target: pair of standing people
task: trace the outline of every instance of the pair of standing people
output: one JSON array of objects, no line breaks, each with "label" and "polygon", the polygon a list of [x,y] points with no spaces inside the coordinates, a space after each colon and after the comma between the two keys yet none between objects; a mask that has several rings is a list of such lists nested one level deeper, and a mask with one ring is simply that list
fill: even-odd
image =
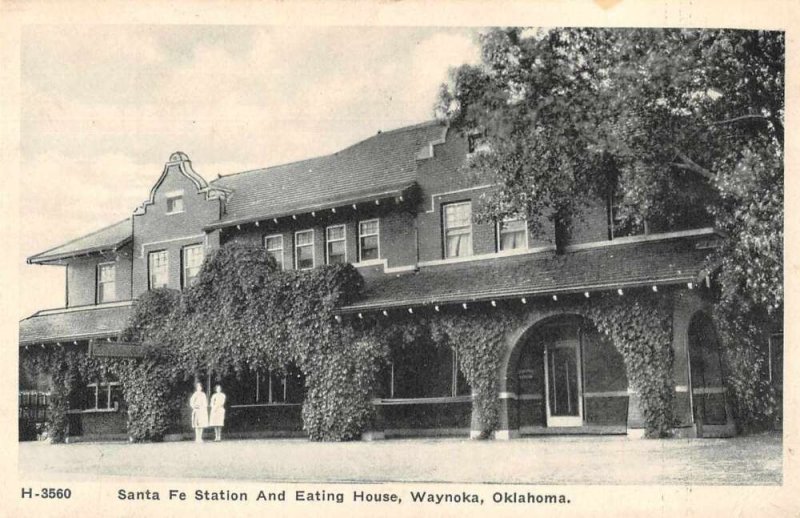
[{"label": "pair of standing people", "polygon": [[212,395],[209,409],[208,401],[201,383],[197,382],[195,385],[195,390],[190,399],[190,406],[192,409],[191,423],[195,431],[195,442],[203,442],[202,434],[205,428],[210,426],[214,428],[215,432],[215,441],[221,441],[221,432],[224,425],[225,413],[225,408],[224,408],[226,397],[222,390],[220,385],[215,385],[215,393]]}]

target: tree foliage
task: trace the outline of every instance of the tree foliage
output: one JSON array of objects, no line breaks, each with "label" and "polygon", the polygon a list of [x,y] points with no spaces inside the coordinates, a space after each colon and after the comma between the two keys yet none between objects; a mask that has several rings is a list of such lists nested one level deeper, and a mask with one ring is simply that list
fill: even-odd
[{"label": "tree foliage", "polygon": [[718,258],[722,263],[723,300],[742,297],[773,312],[782,308],[784,34],[779,32],[724,30],[580,29],[535,30],[514,28],[491,30],[481,36],[482,62],[477,65],[464,65],[453,71],[450,85],[443,85],[436,111],[463,132],[481,132],[487,145],[468,163],[471,171],[500,185],[481,213],[484,219],[523,214],[534,228],[547,217],[566,227],[588,200],[617,192],[623,218],[669,227],[694,224],[711,212],[718,228],[729,232]]},{"label": "tree foliage", "polygon": [[471,173],[499,186],[488,198],[478,219],[525,216],[535,232],[548,220],[555,222],[557,244],[590,200],[614,198],[622,220],[628,224],[646,223],[656,229],[695,228],[712,224],[724,234],[707,267],[714,272],[719,292],[715,313],[728,358],[728,376],[744,418],[763,422],[765,415],[773,415],[774,401],[764,380],[754,378],[745,358],[759,358],[767,326],[783,318],[784,72],[785,34],[767,31],[669,29],[492,29],[481,36],[482,59],[478,65],[464,65],[454,70],[449,84],[442,87],[436,113],[462,132],[482,135],[485,142],[466,164]]}]

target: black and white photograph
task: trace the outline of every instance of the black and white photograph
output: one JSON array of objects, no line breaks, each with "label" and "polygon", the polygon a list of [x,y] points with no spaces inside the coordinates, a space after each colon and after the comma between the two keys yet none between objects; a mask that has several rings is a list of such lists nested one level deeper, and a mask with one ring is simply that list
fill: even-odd
[{"label": "black and white photograph", "polygon": [[[688,510],[686,490],[757,491],[737,506],[775,516],[797,516],[798,504],[784,494],[791,479],[784,441],[796,411],[789,407],[793,373],[784,362],[784,155],[794,131],[787,123],[787,43],[796,40],[785,26],[678,26],[653,16],[648,23],[607,26],[567,23],[486,23],[349,24],[247,23],[22,23],[19,30],[17,242],[8,258],[18,295],[5,311],[19,337],[8,378],[16,381],[17,436],[8,450],[17,463],[8,497],[23,515],[96,516],[103,509],[126,516],[214,513],[446,516],[615,513],[599,504],[603,490],[677,497]],[[663,513],[660,503],[618,496],[619,513]],[[617,2],[584,2],[611,14]]]}]

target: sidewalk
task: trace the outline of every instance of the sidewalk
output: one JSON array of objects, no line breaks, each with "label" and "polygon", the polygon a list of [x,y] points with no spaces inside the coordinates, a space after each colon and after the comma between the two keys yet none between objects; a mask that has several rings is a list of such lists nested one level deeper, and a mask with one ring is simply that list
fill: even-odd
[{"label": "sidewalk", "polygon": [[503,441],[472,441],[464,439],[414,439],[341,443],[314,443],[304,439],[236,440],[198,444],[191,442],[147,444],[108,443],[85,443],[66,445],[51,445],[44,443],[19,443],[19,469],[21,475],[35,477],[69,473],[79,479],[101,475],[169,478],[202,478],[286,482],[429,482],[623,485],[640,484],[711,485],[776,485],[782,482],[782,440],[778,434],[728,439],[631,440],[624,437],[542,437]]}]

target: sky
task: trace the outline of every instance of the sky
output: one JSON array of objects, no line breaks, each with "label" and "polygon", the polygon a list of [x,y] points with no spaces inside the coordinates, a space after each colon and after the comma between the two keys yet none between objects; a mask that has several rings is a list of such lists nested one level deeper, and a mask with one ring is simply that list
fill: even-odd
[{"label": "sky", "polygon": [[186,26],[34,25],[23,29],[21,67],[20,319],[44,308],[63,307],[65,299],[64,267],[25,264],[25,258],[125,218],[145,199],[172,151],[187,152],[196,171],[209,180],[217,176],[332,153],[379,131],[430,120],[439,85],[447,80],[450,67],[479,60],[477,30],[459,28]]}]

